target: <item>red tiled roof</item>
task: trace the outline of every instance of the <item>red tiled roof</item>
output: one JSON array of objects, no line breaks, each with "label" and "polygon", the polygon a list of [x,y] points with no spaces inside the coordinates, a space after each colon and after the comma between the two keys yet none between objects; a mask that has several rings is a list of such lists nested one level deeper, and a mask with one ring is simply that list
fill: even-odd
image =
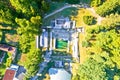
[{"label": "red tiled roof", "polygon": [[13,70],[7,69],[3,78],[3,80],[13,80],[13,79],[15,75],[15,70]]}]

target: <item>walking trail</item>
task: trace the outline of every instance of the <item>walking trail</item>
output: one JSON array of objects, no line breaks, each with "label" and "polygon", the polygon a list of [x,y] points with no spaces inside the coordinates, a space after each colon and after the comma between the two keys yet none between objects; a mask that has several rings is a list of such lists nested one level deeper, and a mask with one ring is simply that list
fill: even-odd
[{"label": "walking trail", "polygon": [[64,6],[61,8],[45,16],[44,19],[45,19],[59,12],[60,12],[65,9],[72,7],[80,7],[80,5],[68,5]]}]

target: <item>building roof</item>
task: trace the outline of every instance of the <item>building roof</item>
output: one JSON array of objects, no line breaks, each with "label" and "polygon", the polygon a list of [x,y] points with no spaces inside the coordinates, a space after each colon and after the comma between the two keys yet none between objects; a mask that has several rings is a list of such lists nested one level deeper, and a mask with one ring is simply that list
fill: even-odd
[{"label": "building roof", "polygon": [[20,66],[12,64],[10,67],[11,70],[13,70],[17,71],[19,67]]},{"label": "building roof", "polygon": [[17,48],[4,44],[0,44],[0,50],[12,53],[12,54],[15,53],[16,49]]},{"label": "building roof", "polygon": [[71,80],[71,74],[64,69],[62,68],[50,68],[49,70],[50,80]]},{"label": "building roof", "polygon": [[13,80],[16,73],[16,71],[14,70],[7,69],[3,78],[3,80]]}]

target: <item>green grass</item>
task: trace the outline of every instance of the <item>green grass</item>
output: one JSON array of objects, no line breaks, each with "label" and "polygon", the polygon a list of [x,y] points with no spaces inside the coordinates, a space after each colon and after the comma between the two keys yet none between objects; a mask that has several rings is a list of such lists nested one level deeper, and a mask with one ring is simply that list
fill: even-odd
[{"label": "green grass", "polygon": [[65,3],[63,2],[51,2],[50,5],[50,10],[46,13],[48,14],[56,10],[61,8],[61,7],[65,6]]},{"label": "green grass", "polygon": [[67,41],[57,39],[56,44],[56,48],[59,49],[66,49],[67,47]]},{"label": "green grass", "polygon": [[81,3],[91,4],[90,3],[91,0],[80,0]]},{"label": "green grass", "polygon": [[51,21],[52,20],[58,18],[62,16],[66,17],[70,17],[74,15],[77,15],[77,8],[73,7],[65,9],[64,10],[53,15],[43,20],[43,25],[45,26],[49,26]]},{"label": "green grass", "polygon": [[[62,2],[51,2],[50,4],[50,8],[48,12],[46,13],[48,14],[58,9],[59,9],[64,6],[68,4],[64,2],[64,1]],[[91,4],[90,3],[91,0],[80,0],[81,3]]]}]

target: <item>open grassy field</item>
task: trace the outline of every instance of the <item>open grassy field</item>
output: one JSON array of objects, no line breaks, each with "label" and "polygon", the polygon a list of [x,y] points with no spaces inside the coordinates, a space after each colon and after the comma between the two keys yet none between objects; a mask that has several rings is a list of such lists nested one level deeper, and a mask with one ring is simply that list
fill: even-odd
[{"label": "open grassy field", "polygon": [[91,4],[90,3],[91,0],[80,0],[81,3]]},{"label": "open grassy field", "polygon": [[48,12],[45,14],[50,14],[50,13],[55,11],[55,10],[59,9],[64,6],[67,5],[66,3],[62,2],[51,2],[50,4],[50,8]]},{"label": "open grassy field", "polygon": [[77,15],[77,8],[72,7],[70,8],[64,9],[64,10],[53,15],[43,20],[43,25],[45,26],[49,26],[51,21],[52,20],[58,18],[62,16],[67,17],[71,17],[73,14],[74,16]]}]

